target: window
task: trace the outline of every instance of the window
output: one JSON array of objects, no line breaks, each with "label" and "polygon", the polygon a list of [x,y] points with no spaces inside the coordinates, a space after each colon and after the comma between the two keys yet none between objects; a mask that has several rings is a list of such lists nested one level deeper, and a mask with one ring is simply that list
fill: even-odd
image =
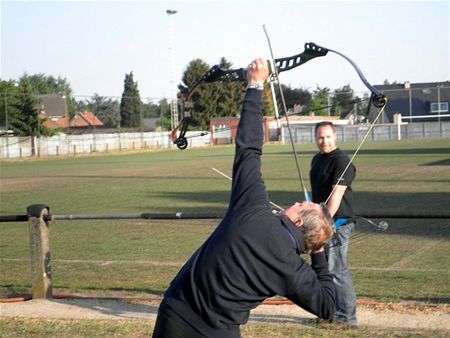
[{"label": "window", "polygon": [[437,103],[439,102],[434,102],[432,103],[431,104],[431,112],[434,113],[440,113],[447,112],[449,111],[448,102],[443,102]]}]

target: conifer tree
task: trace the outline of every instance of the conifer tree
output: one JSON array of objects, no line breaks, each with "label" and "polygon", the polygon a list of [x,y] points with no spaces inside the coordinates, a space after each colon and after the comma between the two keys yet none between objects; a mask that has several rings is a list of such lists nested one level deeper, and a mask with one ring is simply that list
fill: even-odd
[{"label": "conifer tree", "polygon": [[40,137],[41,135],[50,136],[55,132],[43,126],[44,119],[40,118],[39,115],[40,102],[39,98],[33,90],[31,83],[26,77],[20,81],[16,94],[16,97],[11,107],[12,108],[9,112],[9,126],[12,131],[13,129],[14,134],[20,136],[32,136],[32,142],[31,146],[32,150],[32,155],[36,155],[35,137]]},{"label": "conifer tree", "polygon": [[133,72],[130,72],[130,74],[126,74],[124,82],[124,91],[122,95],[120,106],[120,115],[121,119],[120,124],[123,127],[135,128],[141,126],[141,116],[142,104],[138,88],[137,82],[134,81],[133,76]]}]

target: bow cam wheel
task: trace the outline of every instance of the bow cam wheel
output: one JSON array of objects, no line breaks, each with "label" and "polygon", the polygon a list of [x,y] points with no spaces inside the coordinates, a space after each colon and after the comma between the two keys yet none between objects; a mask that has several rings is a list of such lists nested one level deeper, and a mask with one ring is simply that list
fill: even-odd
[{"label": "bow cam wheel", "polygon": [[184,137],[180,138],[178,138],[176,142],[177,147],[181,150],[183,150],[187,148],[188,144],[188,142],[186,138]]}]

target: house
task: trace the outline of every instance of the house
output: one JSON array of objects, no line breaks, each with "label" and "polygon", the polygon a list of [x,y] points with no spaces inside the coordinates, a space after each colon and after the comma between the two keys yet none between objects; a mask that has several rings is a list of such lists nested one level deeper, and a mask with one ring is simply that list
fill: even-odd
[{"label": "house", "polygon": [[82,128],[97,127],[101,127],[104,125],[102,121],[95,116],[92,112],[84,111],[86,112],[79,112],[74,116],[70,122],[70,127],[73,128]]},{"label": "house", "polygon": [[[449,112],[450,98],[450,81],[438,82],[416,83],[406,82],[402,84],[382,85],[373,86],[388,98],[388,102],[384,111],[384,116],[380,118],[379,123],[390,123],[394,122],[394,114],[401,114],[404,122],[418,122],[450,120]],[[370,115],[370,119],[372,122],[379,110],[379,109],[371,106]]]},{"label": "house", "polygon": [[43,123],[44,126],[51,129],[63,128],[67,128],[69,125],[68,111],[66,98],[63,96],[55,94],[56,95],[45,95],[41,96],[41,108],[39,116],[42,120],[46,120]]},{"label": "house", "polygon": [[54,117],[56,116],[50,117],[48,117],[44,110],[39,113],[39,118],[45,121],[41,124],[45,127],[51,129],[59,129],[59,128],[63,129],[69,127],[69,123],[68,119],[64,116]]}]

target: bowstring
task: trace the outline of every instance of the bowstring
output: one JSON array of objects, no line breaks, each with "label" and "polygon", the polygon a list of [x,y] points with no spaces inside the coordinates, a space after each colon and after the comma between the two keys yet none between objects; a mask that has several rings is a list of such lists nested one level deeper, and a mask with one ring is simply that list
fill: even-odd
[{"label": "bowstring", "polygon": [[382,114],[387,104],[387,99],[385,96],[384,101],[384,105],[381,107],[374,120],[367,131],[359,145],[355,151],[347,165],[340,176],[337,181],[325,202],[326,205],[334,192],[349,168],[360,149],[375,125],[379,118]]},{"label": "bowstring", "polygon": [[[281,85],[279,78],[278,70],[274,62],[274,57],[270,39],[265,25],[263,25],[263,29],[267,40],[271,58],[270,59],[270,64],[272,71],[272,82],[276,82],[278,88],[279,94],[281,101],[281,107],[285,116],[288,132],[296,166],[297,171],[299,179],[306,201],[310,201],[310,199],[305,186],[303,175],[301,170],[299,161],[292,134],[288,117],[286,104]],[[277,105],[275,94],[273,93],[275,100],[274,104]]]}]

